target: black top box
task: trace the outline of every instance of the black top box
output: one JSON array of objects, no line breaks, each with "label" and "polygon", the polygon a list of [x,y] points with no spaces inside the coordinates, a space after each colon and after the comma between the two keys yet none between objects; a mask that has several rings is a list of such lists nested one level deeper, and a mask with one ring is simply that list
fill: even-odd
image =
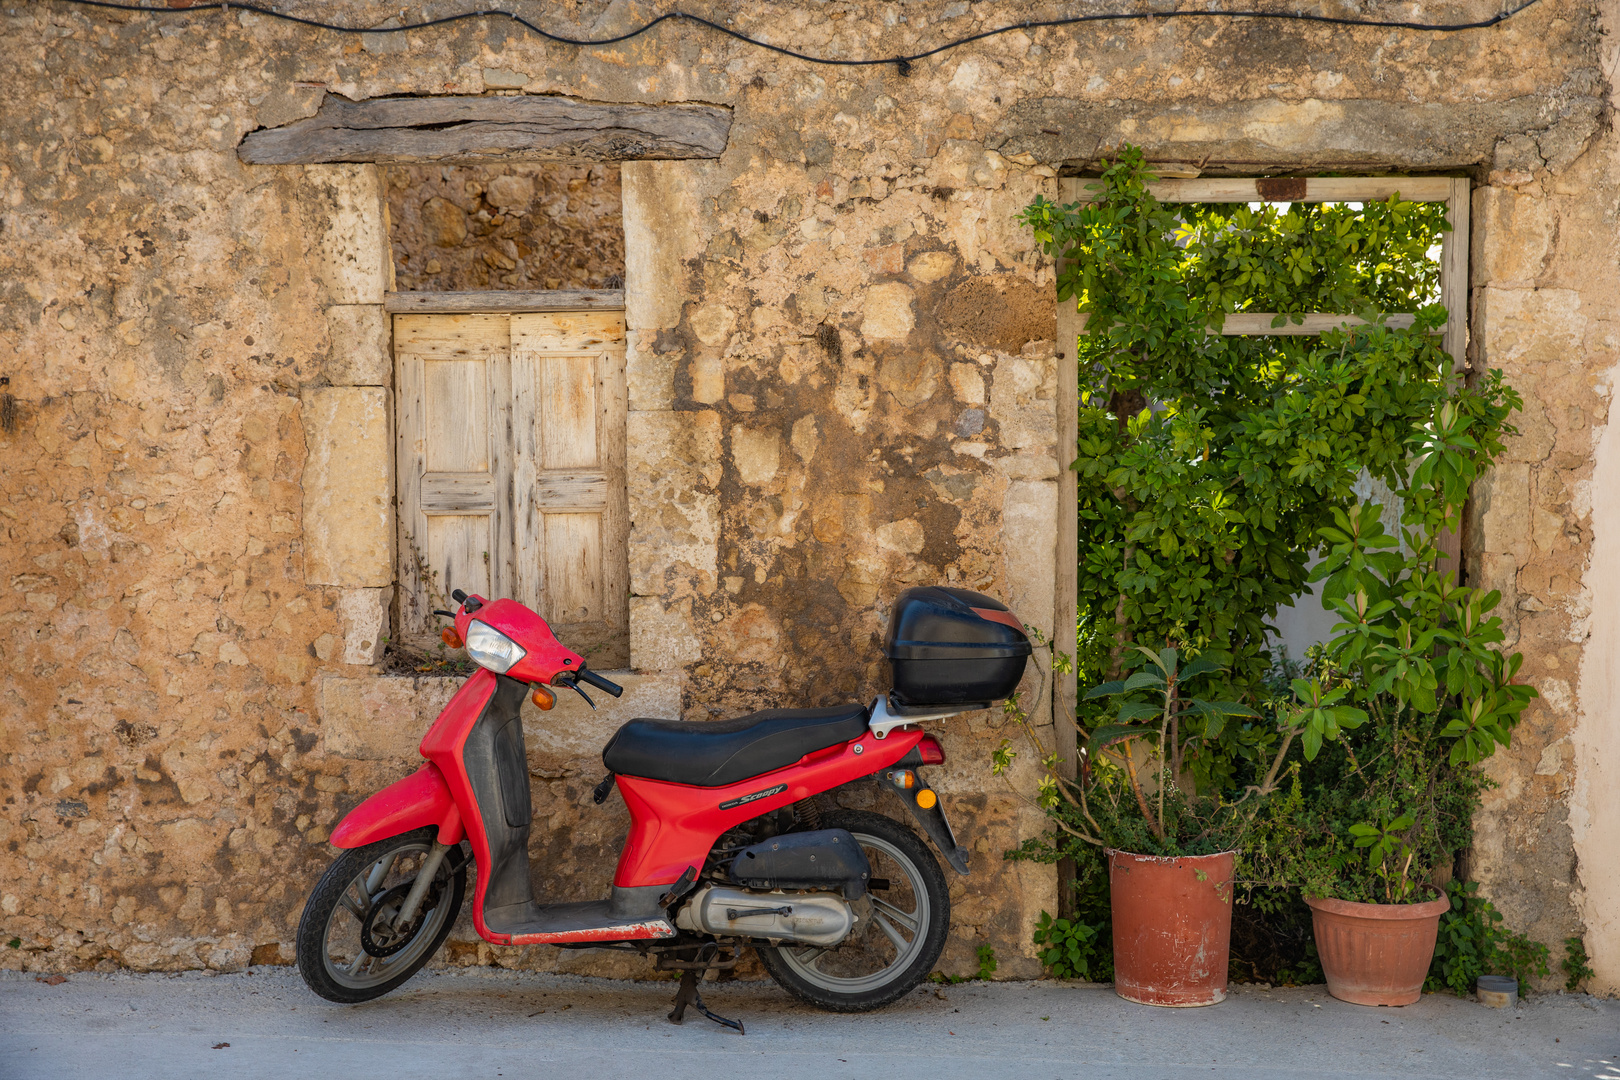
[{"label": "black top box", "polygon": [[984,706],[1011,696],[1019,682],[1033,648],[1021,622],[1002,602],[969,590],[939,586],[910,587],[896,598],[882,648],[893,669],[893,701],[902,706]]}]

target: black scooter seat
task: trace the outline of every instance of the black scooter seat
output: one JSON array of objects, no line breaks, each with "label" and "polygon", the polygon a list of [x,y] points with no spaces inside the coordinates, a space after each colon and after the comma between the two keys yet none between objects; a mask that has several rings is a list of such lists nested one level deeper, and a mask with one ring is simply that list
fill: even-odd
[{"label": "black scooter seat", "polygon": [[635,719],[625,723],[603,749],[602,761],[615,774],[707,787],[725,786],[793,764],[808,753],[858,738],[866,731],[870,713],[864,705],[852,704],[826,708],[764,710],[726,721],[700,722]]}]

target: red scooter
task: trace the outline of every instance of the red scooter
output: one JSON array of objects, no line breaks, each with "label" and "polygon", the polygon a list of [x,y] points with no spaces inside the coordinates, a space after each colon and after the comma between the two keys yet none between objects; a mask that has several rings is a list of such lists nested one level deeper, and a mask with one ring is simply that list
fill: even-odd
[{"label": "red scooter", "polygon": [[806,1001],[834,1011],[867,1011],[894,1002],[921,982],[940,958],[950,922],[946,878],[924,842],[905,824],[873,812],[834,808],[825,795],[844,785],[873,782],[895,793],[956,872],[968,873],[967,859],[920,769],[945,762],[941,744],[917,725],[986,706],[1013,693],[1032,649],[1018,617],[988,596],[958,589],[920,586],[900,594],[883,645],[894,674],[893,689],[872,703],[808,709],[769,709],[720,723],[635,719],[623,725],[602,751],[608,774],[594,794],[599,805],[617,785],[632,818],[608,898],[584,903],[538,903],[532,892],[529,855],[531,800],[520,705],[528,693],[543,710],[555,703],[550,687],[623,693],[556,640],[544,619],[514,600],[451,594],[460,605],[443,637],[480,666],[448,703],[419,745],[427,765],[361,803],[332,832],[331,843],[342,850],[309,896],[298,930],[297,955],[302,976],[317,995],[344,1004],[374,999],[400,986],[428,961],[450,932],[465,897],[469,865],[477,867],[472,924],[492,944],[630,949],[683,974],[671,1019],[679,1022],[687,1005],[741,1032],[742,1024],[709,1013],[696,992],[703,972],[731,967],[752,946],[776,982]]}]

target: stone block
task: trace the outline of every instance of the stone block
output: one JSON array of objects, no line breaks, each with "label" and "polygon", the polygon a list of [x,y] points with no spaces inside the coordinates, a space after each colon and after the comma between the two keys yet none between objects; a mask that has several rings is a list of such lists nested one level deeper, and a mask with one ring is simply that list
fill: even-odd
[{"label": "stone block", "polygon": [[914,256],[906,268],[911,277],[922,283],[929,283],[943,279],[955,271],[957,262],[956,256],[949,251],[927,251]]},{"label": "stone block", "polygon": [[384,294],[393,288],[392,258],[387,224],[386,201],[377,167],[373,165],[305,165],[305,177],[318,192],[313,217],[320,227],[312,254],[315,276],[324,284],[329,302],[340,305],[383,304]]},{"label": "stone block", "polygon": [[979,365],[971,363],[957,363],[950,366],[949,379],[956,397],[961,402],[973,405],[983,405],[986,399],[983,374]]},{"label": "stone block", "polygon": [[629,409],[633,411],[669,410],[675,403],[674,374],[680,351],[659,354],[652,349],[651,342],[657,336],[630,329],[626,335],[626,375]]},{"label": "stone block", "polygon": [[870,339],[903,339],[909,336],[915,324],[912,306],[915,296],[910,287],[897,281],[873,286],[867,292],[861,334]]},{"label": "stone block", "polygon": [[1481,361],[1487,366],[1508,369],[1518,366],[1566,365],[1578,361],[1589,318],[1582,310],[1582,294],[1574,290],[1488,287],[1476,293],[1475,329],[1479,336]]},{"label": "stone block", "polygon": [[688,366],[692,401],[701,404],[716,404],[725,397],[725,382],[724,361],[719,350],[701,350],[692,355]]},{"label": "stone block", "polygon": [[304,571],[306,583],[351,588],[380,588],[393,583],[395,546],[390,391],[378,387],[331,387],[307,391],[303,399],[303,418],[307,453],[303,476]]},{"label": "stone block", "polygon": [[775,478],[779,469],[782,449],[780,436],[777,432],[736,425],[731,430],[731,452],[733,462],[743,483],[755,487],[767,485]]},{"label": "stone block", "polygon": [[714,171],[713,163],[680,161],[634,161],[621,164],[623,215],[626,249],[625,284],[627,325],[634,330],[672,329],[679,323],[687,294],[685,261],[702,253],[703,240],[696,227],[703,218],[699,204],[707,176]]},{"label": "stone block", "polygon": [[328,382],[340,386],[392,386],[391,319],[382,306],[370,304],[328,306],[326,316],[331,344],[325,368]]},{"label": "stone block", "polygon": [[1486,187],[1474,192],[1473,203],[1474,214],[1472,268],[1474,286],[1531,287],[1542,274],[1555,234],[1556,215],[1545,199],[1532,189]]},{"label": "stone block", "polygon": [[1530,466],[1523,463],[1499,463],[1475,485],[1474,491],[1483,553],[1512,554],[1522,564],[1530,553],[1531,523]]},{"label": "stone block", "polygon": [[631,662],[633,668],[644,671],[673,670],[697,662],[702,656],[701,643],[692,625],[689,599],[667,608],[657,597],[631,596],[629,613]]},{"label": "stone block", "polygon": [[339,596],[338,609],[342,622],[343,643],[342,662],[353,665],[374,665],[381,661],[389,626],[388,611],[393,589],[386,588],[346,589]]},{"label": "stone block", "polygon": [[1002,546],[1008,590],[1006,601],[1025,623],[1039,627],[1050,635],[1056,606],[1056,575],[1058,486],[1055,480],[1019,481],[1010,483],[1003,503],[1002,524]]},{"label": "stone block", "polygon": [[718,301],[697,308],[691,313],[690,324],[693,332],[704,345],[715,347],[723,347],[728,343],[736,324],[736,316],[728,304]]},{"label": "stone block", "polygon": [[629,549],[632,594],[655,595],[665,592],[665,571],[700,575],[712,584],[717,573],[720,508],[715,488],[721,478],[721,426],[718,414],[707,410],[699,412],[630,412],[628,419],[627,471],[632,522]]},{"label": "stone block", "polygon": [[417,748],[428,727],[464,680],[452,678],[421,678],[390,676],[354,678],[327,676],[320,681],[321,735],[326,753],[349,759],[395,762],[408,762],[418,757]]},{"label": "stone block", "polygon": [[1051,448],[1055,453],[1056,433],[1056,395],[1041,396],[1050,378],[1055,378],[1055,362],[1008,356],[996,363],[989,398],[989,415],[999,426],[998,442],[1010,449]]}]

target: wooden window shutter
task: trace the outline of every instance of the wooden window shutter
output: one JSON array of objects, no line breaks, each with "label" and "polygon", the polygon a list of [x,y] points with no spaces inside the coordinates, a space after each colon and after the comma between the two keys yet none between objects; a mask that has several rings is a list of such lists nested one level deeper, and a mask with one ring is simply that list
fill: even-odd
[{"label": "wooden window shutter", "polygon": [[626,407],[624,323],[621,312],[396,315],[401,606],[401,634],[408,640],[431,641],[442,621],[431,615],[453,588],[518,600],[542,614],[565,644],[585,655],[594,667],[628,665],[628,525],[624,475]]},{"label": "wooden window shutter", "polygon": [[509,317],[502,315],[410,315],[395,319],[400,544],[402,593],[401,632],[408,639],[435,636],[442,622],[431,615],[433,608],[452,608],[448,595],[455,588],[491,597],[509,594],[512,580],[510,487],[512,471],[510,444],[511,389]]},{"label": "wooden window shutter", "polygon": [[625,469],[627,394],[625,379],[625,327],[620,311],[512,315],[511,320],[515,494],[516,595],[541,612],[564,642],[599,666],[628,666],[628,522]]}]

